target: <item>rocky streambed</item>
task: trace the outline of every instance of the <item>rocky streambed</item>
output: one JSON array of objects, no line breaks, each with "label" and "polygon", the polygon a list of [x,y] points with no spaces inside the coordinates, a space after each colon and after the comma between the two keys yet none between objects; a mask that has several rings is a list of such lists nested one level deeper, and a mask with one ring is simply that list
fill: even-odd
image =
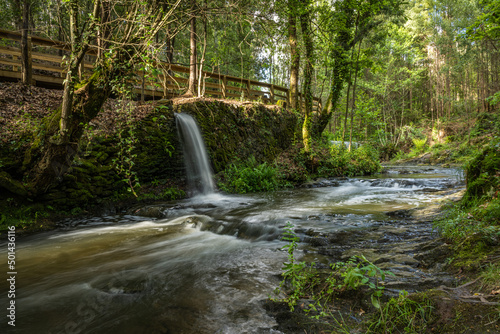
[{"label": "rocky streambed", "polygon": [[[442,270],[448,256],[447,247],[432,225],[441,202],[459,199],[464,184],[458,171],[451,169],[412,167],[396,168],[376,177],[323,180],[317,180],[297,189],[268,193],[240,196],[217,193],[185,200],[131,208],[122,214],[63,221],[58,230],[26,237],[18,243],[18,272],[24,273],[19,280],[18,318],[31,321],[20,321],[14,333],[48,332],[69,333],[302,333],[310,321],[300,315],[300,307],[293,315],[282,305],[269,302],[268,297],[279,284],[282,265],[287,259],[281,238],[284,226],[290,222],[300,240],[296,255],[300,261],[315,262],[318,269],[327,268],[330,263],[345,261],[354,255],[363,255],[379,267],[395,273],[385,281],[386,295],[396,296],[400,290],[415,292],[443,286],[452,287],[457,285],[456,278]],[[353,323],[362,322],[369,307],[363,297],[351,295],[337,305]]]}]

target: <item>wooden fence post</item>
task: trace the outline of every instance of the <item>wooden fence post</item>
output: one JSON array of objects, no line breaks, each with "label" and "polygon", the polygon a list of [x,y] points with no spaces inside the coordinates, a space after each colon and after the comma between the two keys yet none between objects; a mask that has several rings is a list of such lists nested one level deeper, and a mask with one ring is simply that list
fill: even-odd
[{"label": "wooden fence post", "polygon": [[[22,81],[24,84],[31,85],[32,83],[32,49],[31,36],[26,36],[28,37],[23,36],[21,43],[21,56],[22,68],[21,66],[22,72]],[[23,34],[28,33],[23,31]]]},{"label": "wooden fence post", "polygon": [[274,87],[273,83],[270,87],[270,103],[273,104],[274,104],[275,100],[274,91]]},{"label": "wooden fence post", "polygon": [[226,88],[227,84],[227,78],[225,74],[222,79],[222,95],[225,100],[227,97],[227,92]]},{"label": "wooden fence post", "polygon": [[247,94],[246,98],[249,100],[251,100],[250,91],[250,87],[251,87],[250,83],[250,79],[245,80],[247,81],[246,84],[247,85],[246,92],[246,96]]},{"label": "wooden fence post", "polygon": [[144,102],[145,98],[145,72],[143,69],[142,73],[142,77],[141,92],[141,101]]}]

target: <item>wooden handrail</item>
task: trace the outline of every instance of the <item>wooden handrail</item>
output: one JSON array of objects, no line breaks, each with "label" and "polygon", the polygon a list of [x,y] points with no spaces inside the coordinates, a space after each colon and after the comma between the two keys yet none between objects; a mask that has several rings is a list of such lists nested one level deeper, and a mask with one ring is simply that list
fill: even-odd
[{"label": "wooden handrail", "polygon": [[[234,97],[243,97],[250,100],[260,100],[274,104],[279,100],[289,100],[289,88],[239,77],[206,71],[202,71],[203,85],[206,94],[225,98]],[[154,80],[142,80],[142,87],[136,88],[135,92],[141,95],[171,97],[180,95],[187,88],[187,78],[175,77],[175,74],[189,74],[189,67],[163,62],[154,65],[164,72]],[[61,66],[62,56],[39,52],[31,52],[31,58],[37,62],[32,63],[32,68],[42,72],[32,76],[34,80],[42,83],[61,84],[67,70]],[[21,48],[10,46],[0,46],[0,60],[0,64],[5,68],[0,68],[0,77],[5,77],[18,80],[21,76],[19,70],[21,66]],[[31,44],[69,52],[71,49],[68,43],[31,35]],[[0,39],[15,41],[21,41],[22,34],[19,32],[0,29]],[[313,111],[321,110],[321,102],[319,98],[313,97]],[[94,68],[91,62],[83,62],[82,71]],[[87,55],[97,56],[97,48],[89,48]],[[144,72],[139,71],[135,72],[140,78],[144,77]],[[304,104],[303,95],[299,93],[300,104]],[[253,89],[252,86],[266,89],[262,90]],[[208,82],[207,79],[215,80],[218,82]],[[237,87],[234,83],[241,85]]]}]

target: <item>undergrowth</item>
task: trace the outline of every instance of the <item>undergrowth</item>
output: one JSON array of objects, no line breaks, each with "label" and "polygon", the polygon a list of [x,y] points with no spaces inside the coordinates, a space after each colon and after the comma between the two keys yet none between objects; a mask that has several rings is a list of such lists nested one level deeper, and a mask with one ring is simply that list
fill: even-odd
[{"label": "undergrowth", "polygon": [[224,171],[221,176],[218,186],[221,190],[232,193],[246,193],[266,191],[273,191],[285,186],[287,185],[280,176],[278,169],[276,167],[265,162],[260,165],[252,155],[247,161],[230,164]]},{"label": "undergrowth", "polygon": [[381,297],[385,287],[380,283],[385,280],[386,276],[395,274],[381,269],[361,255],[351,257],[347,262],[337,262],[330,265],[330,270],[328,274],[318,272],[315,268],[315,263],[308,264],[296,260],[294,253],[298,245],[299,239],[294,232],[292,224],[287,223],[284,231],[282,240],[289,242],[281,248],[288,252],[288,261],[283,263],[282,274],[283,279],[273,293],[277,296],[282,295],[282,298],[270,298],[274,301],[286,302],[292,312],[300,299],[308,299],[308,305],[303,309],[310,317],[317,320],[330,317],[335,298],[347,291],[352,291],[364,288],[368,290],[373,308],[381,310]]},{"label": "undergrowth", "polygon": [[425,298],[421,301],[413,300],[407,291],[402,290],[397,298],[392,298],[380,308],[380,312],[376,313],[368,323],[368,333],[425,333],[429,324],[432,320],[434,307],[430,299]]},{"label": "undergrowth", "polygon": [[442,235],[452,246],[454,252],[449,262],[454,266],[469,270],[478,270],[487,257],[500,245],[500,138],[496,137],[465,166],[467,185],[465,194],[461,202],[449,208],[446,217],[434,223]]},{"label": "undergrowth", "polygon": [[42,228],[45,220],[53,214],[55,209],[49,205],[45,206],[41,204],[23,205],[17,203],[15,199],[11,198],[7,198],[5,201],[5,206],[0,208],[0,231],[6,231],[9,226],[15,226],[19,229],[25,229],[37,225]]}]

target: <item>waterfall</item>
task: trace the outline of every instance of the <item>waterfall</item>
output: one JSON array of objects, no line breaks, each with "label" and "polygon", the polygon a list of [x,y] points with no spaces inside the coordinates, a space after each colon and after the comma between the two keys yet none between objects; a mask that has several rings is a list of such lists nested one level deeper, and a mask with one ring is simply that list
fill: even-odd
[{"label": "waterfall", "polygon": [[176,115],[176,122],[178,135],[182,144],[185,165],[189,189],[192,194],[209,194],[214,192],[215,186],[212,176],[212,172],[210,166],[206,150],[199,128],[191,115],[180,113]]}]

